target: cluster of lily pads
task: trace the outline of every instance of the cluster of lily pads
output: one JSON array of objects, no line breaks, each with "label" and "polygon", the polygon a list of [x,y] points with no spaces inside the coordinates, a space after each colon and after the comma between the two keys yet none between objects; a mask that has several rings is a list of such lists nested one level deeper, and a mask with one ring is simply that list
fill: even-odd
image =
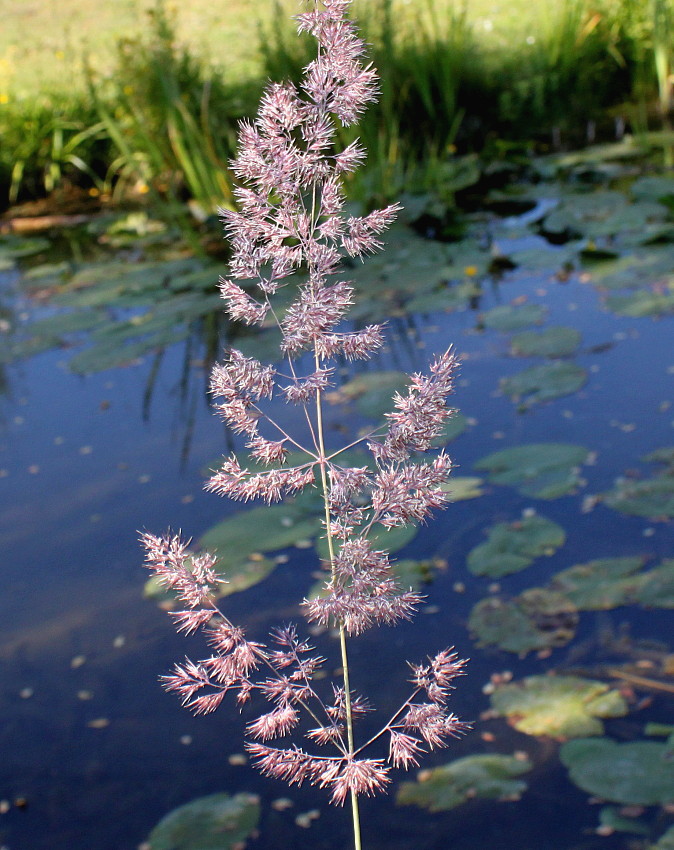
[{"label": "cluster of lily pads", "polygon": [[[541,181],[491,194],[492,207],[516,201],[526,212],[512,219],[490,218],[486,241],[484,217],[467,224],[465,239],[450,244],[424,239],[400,224],[393,232],[387,251],[347,270],[358,292],[354,322],[407,322],[410,316],[472,311],[475,332],[496,334],[512,358],[537,358],[541,361],[501,378],[498,389],[523,411],[581,390],[588,380],[587,371],[573,361],[583,343],[576,328],[549,324],[547,307],[524,299],[495,305],[492,293],[513,268],[532,273],[553,267],[561,279],[574,273],[598,291],[603,306],[617,316],[641,318],[674,314],[674,177],[639,176],[638,153],[625,144],[608,149],[533,162]],[[30,320],[0,309],[0,364],[56,347],[78,345],[68,362],[73,371],[87,373],[120,366],[179,342],[211,322],[221,303],[215,287],[222,265],[196,254],[160,224],[120,219],[99,229],[98,237],[118,253],[93,260],[52,262],[49,241],[0,237],[0,271],[9,271],[29,257],[18,284],[26,299],[40,299],[40,318]],[[671,762],[674,729],[657,730],[664,742],[650,739],[626,742],[604,737],[604,721],[627,714],[630,706],[618,690],[600,681],[565,675],[547,675],[500,683],[491,694],[490,717],[503,718],[520,733],[557,739],[570,780],[585,792],[607,801],[599,816],[600,828],[653,836],[651,823],[624,814],[623,806],[666,806],[674,803]],[[476,603],[467,623],[478,644],[517,655],[545,654],[572,641],[582,614],[626,605],[674,609],[674,559],[655,564],[643,556],[601,558],[567,567],[542,584],[510,596],[499,590]],[[223,595],[245,590],[266,579],[294,546],[325,557],[321,505],[309,491],[290,501],[234,513],[203,534],[199,546],[219,552]],[[592,448],[573,443],[539,442],[507,447],[478,459],[471,475],[454,477],[448,487],[454,501],[479,497],[486,486],[514,488],[521,496],[548,502],[575,492],[584,485],[583,466],[593,461]],[[478,799],[517,800],[526,792],[532,757],[489,752],[473,755],[425,771],[397,788],[397,802],[439,812]],[[214,795],[179,808],[160,823],[148,838],[151,849],[228,850],[245,842],[256,830],[261,806],[253,795]],[[467,554],[467,568],[477,576],[500,580],[558,552],[565,543],[565,529],[535,510],[485,528],[486,539]],[[674,447],[665,447],[644,457],[655,473],[625,476],[595,499],[614,511],[655,520],[674,518]],[[365,432],[381,423],[393,393],[403,389],[407,379],[401,371],[356,371],[328,398]],[[437,562],[403,557],[416,532],[410,527],[388,531],[385,548],[404,555],[395,565],[404,584],[415,587],[432,579]],[[238,337],[237,348],[271,361],[278,351],[278,331],[268,325],[258,334]],[[473,421],[459,414],[450,421],[438,445],[446,444],[470,428]],[[674,826],[648,847],[654,850],[674,849]],[[408,199],[409,219],[419,221],[424,215],[423,199]],[[533,247],[502,253],[517,234],[526,235]],[[146,593],[170,606],[172,600],[151,580]],[[291,288],[280,291],[279,313],[292,299]],[[630,178],[627,191],[612,189],[612,180]],[[222,323],[219,344],[232,332]],[[565,185],[545,182],[563,176]]]}]

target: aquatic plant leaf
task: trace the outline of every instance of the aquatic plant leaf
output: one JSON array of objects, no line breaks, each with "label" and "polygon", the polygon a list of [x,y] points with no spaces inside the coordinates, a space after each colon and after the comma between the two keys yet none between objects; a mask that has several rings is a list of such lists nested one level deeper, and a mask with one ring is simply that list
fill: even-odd
[{"label": "aquatic plant leaf", "polygon": [[592,267],[590,273],[592,283],[601,289],[615,290],[620,289],[635,289],[651,285],[669,277],[674,266],[674,248],[670,245],[652,247],[649,250],[642,248],[632,253],[627,254],[613,261]]},{"label": "aquatic plant leaf", "polygon": [[440,485],[440,489],[444,492],[449,494],[450,501],[454,502],[476,498],[484,494],[482,487],[483,478],[468,476],[456,476],[452,475],[448,481]]},{"label": "aquatic plant leaf", "polygon": [[613,490],[602,494],[602,500],[607,506],[626,514],[650,518],[663,518],[674,517],[674,476],[663,475],[643,480],[619,479]]},{"label": "aquatic plant leaf", "polygon": [[22,359],[59,346],[67,335],[94,329],[108,322],[108,316],[102,311],[90,310],[60,313],[33,322],[20,325],[20,331],[23,338],[13,338],[4,346],[0,350],[0,363],[7,363]]},{"label": "aquatic plant leaf", "polygon": [[663,560],[661,565],[650,570],[643,575],[643,581],[634,594],[635,601],[639,604],[648,607],[674,609],[674,559]]},{"label": "aquatic plant leaf", "polygon": [[477,798],[516,801],[527,788],[526,782],[516,778],[532,769],[530,761],[500,754],[485,754],[465,757],[436,768],[420,771],[417,782],[405,782],[400,784],[396,797],[397,805],[415,805],[433,812],[453,809],[470,799]]},{"label": "aquatic plant leaf", "polygon": [[664,805],[674,802],[674,773],[667,745],[648,741],[619,743],[607,738],[588,738],[569,741],[561,747],[560,758],[569,771],[570,778],[582,790],[611,802],[629,805]]},{"label": "aquatic plant leaf", "polygon": [[253,553],[266,553],[293,546],[298,542],[315,537],[321,530],[320,516],[308,514],[292,504],[282,504],[256,507],[249,510],[240,511],[209,529],[199,540],[200,547],[217,555],[224,565],[241,563],[247,561]]},{"label": "aquatic plant leaf", "polygon": [[630,191],[634,199],[659,201],[664,200],[670,202],[674,202],[674,178],[667,176],[642,176],[635,180],[630,187]]},{"label": "aquatic plant leaf", "polygon": [[[390,528],[375,526],[367,536],[375,548],[378,547],[392,553],[396,552],[408,545],[415,537],[418,531],[418,526],[412,525],[398,526]],[[316,550],[320,558],[325,560],[329,559],[329,552],[327,540],[323,535],[316,541]]]},{"label": "aquatic plant leaf", "polygon": [[576,392],[586,383],[587,375],[585,370],[573,363],[567,362],[555,362],[528,368],[514,375],[501,379],[500,385],[503,392],[515,401],[522,401],[523,405],[528,407],[534,404],[555,399]]},{"label": "aquatic plant leaf", "polygon": [[656,463],[663,464],[667,467],[666,474],[674,474],[674,446],[666,446],[655,450],[647,454],[643,458],[643,460],[650,463]]},{"label": "aquatic plant leaf", "polygon": [[520,306],[505,305],[497,306],[482,314],[481,319],[485,327],[504,332],[521,330],[535,324],[543,323],[547,312],[544,306],[536,304],[525,304]]},{"label": "aquatic plant leaf", "polygon": [[639,573],[645,562],[645,558],[636,556],[599,559],[573,566],[556,574],[550,584],[550,589],[564,594],[580,610],[606,610],[633,603],[639,588],[647,579],[647,574]]},{"label": "aquatic plant leaf", "polygon": [[601,827],[612,832],[622,832],[637,835],[650,835],[650,829],[648,825],[641,821],[621,814],[621,809],[611,806],[603,806],[599,813],[599,822]]},{"label": "aquatic plant leaf", "polygon": [[150,353],[175,344],[185,339],[189,333],[189,328],[170,328],[123,345],[118,340],[109,338],[101,341],[73,356],[68,362],[68,368],[76,374],[89,374],[126,365]]},{"label": "aquatic plant leaf", "polygon": [[523,495],[546,499],[553,499],[573,491],[580,483],[578,467],[587,460],[588,451],[581,446],[558,443],[533,443],[498,451],[488,455],[473,464],[477,470],[489,470],[491,483],[516,486]]},{"label": "aquatic plant leaf", "polygon": [[604,730],[601,718],[623,716],[628,713],[627,703],[617,690],[612,690],[605,683],[573,676],[540,675],[528,677],[519,682],[512,682],[499,686],[491,696],[492,709],[499,715],[508,717],[511,723],[518,731],[535,736],[544,735],[561,739],[602,735]]},{"label": "aquatic plant leaf", "polygon": [[154,827],[147,839],[148,850],[235,850],[242,847],[258,826],[260,814],[260,803],[257,795],[242,793],[231,796],[225,792],[199,798],[177,808],[167,815]]},{"label": "aquatic plant leaf", "polygon": [[391,567],[394,574],[399,585],[406,590],[409,589],[418,590],[422,585],[430,583],[433,579],[434,567],[433,561],[429,560],[402,559],[397,561],[392,561]]},{"label": "aquatic plant leaf", "polygon": [[[442,431],[438,437],[433,440],[432,445],[435,447],[442,447],[458,437],[468,428],[469,423],[467,418],[461,413],[457,411],[445,421]],[[392,406],[388,408],[391,410]]]},{"label": "aquatic plant leaf", "polygon": [[497,578],[527,568],[539,555],[552,555],[565,541],[565,530],[557,523],[538,515],[532,515],[510,523],[499,523],[488,529],[488,540],[474,548],[468,553],[467,564],[470,571],[476,575]]},{"label": "aquatic plant leaf", "polygon": [[532,588],[513,599],[507,601],[497,597],[490,597],[481,601],[472,609],[469,619],[469,628],[476,637],[480,646],[495,645],[504,650],[523,656],[530,652],[562,646],[573,638],[578,620],[578,613],[572,603],[561,594],[542,588]]},{"label": "aquatic plant leaf", "polygon": [[55,304],[72,307],[154,305],[158,299],[166,296],[174,279],[202,269],[202,263],[194,258],[179,258],[181,259],[141,263],[128,263],[117,261],[93,264],[82,269],[74,275],[53,300]]},{"label": "aquatic plant leaf", "polygon": [[511,340],[511,352],[518,356],[541,356],[551,358],[565,357],[574,354],[580,344],[581,338],[580,332],[574,328],[563,326],[553,326],[541,331],[527,331],[516,334]]},{"label": "aquatic plant leaf", "polygon": [[636,292],[624,295],[611,295],[607,297],[605,303],[609,310],[619,315],[638,318],[659,316],[674,312],[674,291],[666,293],[640,290]]},{"label": "aquatic plant leaf", "polygon": [[478,282],[472,280],[463,281],[450,285],[446,284],[438,290],[417,295],[404,304],[407,313],[424,313],[450,311],[468,307],[472,299],[478,298],[481,294],[482,290]]},{"label": "aquatic plant leaf", "polygon": [[327,399],[332,403],[355,402],[359,412],[368,418],[378,420],[382,419],[385,413],[393,409],[392,395],[396,392],[403,392],[409,383],[409,376],[402,372],[394,371],[381,371],[364,373],[353,378],[341,386],[338,391],[327,394]]},{"label": "aquatic plant leaf", "polygon": [[51,248],[51,244],[48,239],[40,237],[30,237],[7,235],[9,236],[0,236],[0,259],[12,260],[32,256],[47,251]]},{"label": "aquatic plant leaf", "polygon": [[[248,589],[263,581],[276,568],[276,562],[255,554],[248,559],[239,563],[232,563],[227,559],[219,558],[216,563],[216,570],[220,583],[216,591],[219,598],[223,598]],[[176,599],[175,595],[164,587],[155,575],[145,582],[143,594],[145,598],[153,599],[158,602],[169,601]]]}]

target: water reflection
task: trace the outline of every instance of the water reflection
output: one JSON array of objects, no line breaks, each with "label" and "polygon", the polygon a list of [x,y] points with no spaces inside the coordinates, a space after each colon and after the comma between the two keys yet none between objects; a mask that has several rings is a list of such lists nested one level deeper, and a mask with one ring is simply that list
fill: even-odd
[{"label": "water reflection", "polygon": [[[570,274],[562,287],[554,276],[567,254],[543,245],[538,237],[511,227],[496,234],[503,255],[520,255],[520,265],[495,283],[487,274],[487,257],[469,263],[468,248],[407,243],[367,279],[374,299],[363,306],[363,323],[376,309],[390,308],[388,348],[366,369],[412,371],[453,341],[465,361],[456,400],[470,424],[449,448],[464,475],[482,476],[484,496],[458,502],[414,540],[400,555],[442,561],[426,589],[429,605],[416,624],[365,636],[353,646],[354,676],[380,708],[392,707],[406,688],[402,658],[423,658],[430,648],[453,643],[473,661],[454,698],[458,715],[475,719],[477,730],[447,753],[429,758],[428,767],[472,753],[525,751],[535,766],[520,802],[471,801],[458,810],[433,814],[395,805],[393,797],[365,803],[366,843],[371,850],[422,848],[627,848],[625,835],[598,836],[598,812],[569,780],[554,739],[523,734],[487,712],[494,676],[510,672],[514,680],[555,669],[609,680],[623,688],[631,713],[604,721],[612,739],[642,738],[646,721],[672,723],[670,611],[627,606],[605,612],[581,611],[575,640],[563,647],[521,658],[495,647],[477,649],[467,627],[473,609],[483,598],[511,600],[532,587],[546,586],[561,570],[599,558],[648,555],[652,566],[673,557],[672,518],[620,514],[601,498],[620,475],[645,478],[652,474],[642,455],[673,442],[672,320],[619,316],[604,310],[590,271]],[[326,850],[348,845],[348,820],[311,789],[291,789],[259,778],[240,758],[244,717],[226,709],[209,718],[192,718],[155,681],[177,659],[200,652],[172,633],[164,613],[142,598],[144,576],[135,537],[138,526],[161,530],[170,522],[198,537],[235,508],[201,492],[203,470],[231,446],[206,404],[206,365],[226,343],[228,330],[201,316],[179,343],[140,355],[133,365],[88,377],[70,373],[71,350],[50,350],[5,367],[12,393],[4,396],[4,426],[0,442],[0,536],[3,542],[0,649],[3,668],[0,791],[9,808],[0,817],[0,838],[9,847],[115,850],[139,845],[165,812],[195,797],[222,790],[262,795],[262,834],[249,846],[267,850],[307,841]],[[511,330],[499,330],[490,309],[538,306],[543,323],[575,327],[583,337],[574,359],[589,375],[584,390],[520,411],[500,390],[501,380],[541,361],[510,357]],[[489,482],[475,462],[500,448],[551,441],[584,445],[594,456],[572,493],[547,501],[510,483]],[[515,523],[531,507],[565,528],[566,543],[523,570],[496,579],[468,573],[466,558],[497,522]],[[313,583],[318,561],[312,549],[291,549],[263,583],[226,600],[231,618],[262,638],[270,626],[297,616],[297,602]],[[329,407],[329,428],[341,433],[368,426],[368,416],[354,403]],[[469,282],[476,276],[480,285],[448,314],[437,307],[453,293],[445,281]],[[3,308],[11,319],[24,305],[5,277]],[[652,809],[644,817],[654,841],[667,821]],[[421,294],[427,298],[425,310],[406,315],[402,307]],[[294,819],[316,808],[306,835]],[[330,635],[317,635],[320,651],[333,653]],[[240,343],[260,352],[266,341],[247,339]],[[271,805],[281,797],[293,800],[289,809]],[[47,308],[34,307],[33,318],[45,316]],[[344,379],[354,377],[353,368],[344,363]],[[465,269],[484,262],[474,276]]]}]

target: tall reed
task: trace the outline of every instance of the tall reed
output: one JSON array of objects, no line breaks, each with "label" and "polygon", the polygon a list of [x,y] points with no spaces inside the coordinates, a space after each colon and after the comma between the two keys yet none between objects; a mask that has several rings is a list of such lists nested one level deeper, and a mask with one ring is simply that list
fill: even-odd
[{"label": "tall reed", "polygon": [[[337,383],[339,360],[367,360],[383,345],[383,327],[375,324],[355,331],[346,319],[355,294],[352,285],[340,277],[343,256],[361,259],[382,247],[380,237],[397,215],[397,203],[360,217],[346,214],[343,178],[356,170],[366,155],[357,139],[344,148],[336,144],[337,127],[352,127],[377,94],[377,77],[371,65],[363,65],[364,46],[346,15],[352,0],[313,0],[308,11],[298,16],[300,31],[309,33],[319,45],[299,84],[272,84],[265,90],[255,122],[241,124],[238,155],[232,165],[239,211],[222,211],[233,252],[229,277],[220,283],[229,318],[253,325],[274,321],[281,332],[283,365],[276,369],[231,348],[224,363],[214,367],[210,381],[218,412],[233,432],[244,436],[251,463],[244,467],[236,454],[226,457],[206,488],[235,500],[261,499],[270,504],[315,488],[322,499],[328,555],[322,594],[301,603],[307,620],[338,630],[341,677],[328,683],[315,676],[326,661],[291,625],[273,630],[271,647],[249,640],[216,600],[219,577],[213,554],[192,555],[178,536],[143,534],[148,565],[186,606],[172,615],[180,632],[203,631],[213,652],[206,660],[177,665],[163,683],[197,713],[213,712],[231,690],[240,705],[261,697],[272,706],[247,725],[247,750],[263,774],[295,784],[310,783],[328,789],[336,805],[350,800],[355,850],[362,850],[359,797],[385,790],[392,769],[416,766],[423,751],[442,746],[466,728],[447,708],[449,690],[465,664],[451,648],[410,666],[410,694],[373,735],[359,741],[357,723],[370,706],[355,688],[348,653],[349,641],[371,627],[411,618],[423,597],[397,583],[385,547],[387,529],[423,522],[448,500],[442,487],[453,467],[448,455],[431,447],[453,412],[446,404],[457,363],[451,349],[436,357],[428,375],[412,374],[407,392],[395,396],[383,427],[340,447],[331,444],[324,422],[324,394]],[[299,410],[302,427],[292,432],[283,424],[285,416],[268,408],[274,394]],[[282,315],[275,306],[277,290],[297,283],[294,300]],[[356,446],[369,451],[369,463],[354,467],[347,451]],[[267,740],[302,735],[307,743],[270,747]]]}]

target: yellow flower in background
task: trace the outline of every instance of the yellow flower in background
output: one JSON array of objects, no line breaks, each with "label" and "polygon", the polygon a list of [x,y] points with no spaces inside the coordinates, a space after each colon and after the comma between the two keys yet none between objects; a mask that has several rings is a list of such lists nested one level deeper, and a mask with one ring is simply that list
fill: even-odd
[{"label": "yellow flower in background", "polygon": [[473,265],[469,265],[464,268],[464,273],[469,277],[474,277],[477,275],[478,271],[477,267]]},{"label": "yellow flower in background", "polygon": [[0,93],[0,104],[7,104],[9,101],[9,95],[6,93]]},{"label": "yellow flower in background", "polygon": [[61,60],[65,59],[65,52],[61,50],[57,50],[54,55],[56,59]]}]

